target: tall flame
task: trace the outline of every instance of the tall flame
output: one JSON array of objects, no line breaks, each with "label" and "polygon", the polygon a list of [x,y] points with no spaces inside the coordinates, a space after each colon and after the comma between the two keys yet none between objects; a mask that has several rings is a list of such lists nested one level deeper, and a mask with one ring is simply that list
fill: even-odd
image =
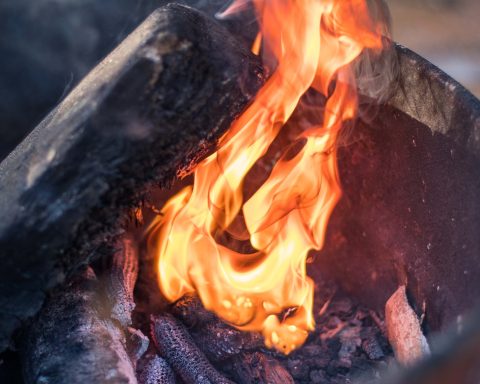
[{"label": "tall flame", "polygon": [[[313,282],[306,274],[306,263],[308,251],[322,249],[328,219],[341,194],[338,178],[335,143],[343,123],[355,117],[357,106],[356,90],[352,63],[365,48],[381,50],[383,25],[370,16],[367,0],[253,0],[260,28],[254,50],[259,51],[260,43],[267,62],[275,62],[275,69],[250,106],[221,138],[218,150],[199,164],[194,171],[194,185],[185,188],[167,202],[162,211],[149,229],[149,246],[158,261],[158,276],[161,289],[168,300],[175,301],[188,292],[197,292],[205,307],[240,329],[262,332],[266,345],[287,353],[302,345],[315,322],[312,315],[313,297]],[[306,143],[292,158],[282,157],[274,166],[268,178],[248,200],[244,203],[243,187],[246,175],[257,161],[264,156],[282,127],[291,116],[304,93],[312,87],[327,97],[322,124],[303,130],[299,137]],[[218,235],[227,230],[239,214],[243,216],[251,245],[257,252],[249,254],[240,253],[218,242]],[[242,4],[235,3],[230,9],[241,8]]]}]

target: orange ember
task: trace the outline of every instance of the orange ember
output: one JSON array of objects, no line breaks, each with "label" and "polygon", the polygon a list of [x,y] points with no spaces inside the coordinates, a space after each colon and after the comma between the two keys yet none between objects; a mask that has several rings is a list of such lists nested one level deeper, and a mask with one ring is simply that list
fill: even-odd
[{"label": "orange ember", "polygon": [[[315,327],[312,314],[313,296],[313,282],[306,274],[306,262],[309,251],[322,249],[328,219],[341,194],[338,176],[335,143],[344,122],[355,117],[357,106],[356,90],[352,64],[365,48],[381,50],[383,25],[371,17],[367,0],[253,0],[260,30],[252,51],[263,53],[266,62],[276,62],[275,69],[250,106],[221,139],[218,150],[199,164],[194,171],[194,184],[185,188],[167,202],[162,211],[149,229],[149,248],[158,261],[158,279],[162,291],[168,300],[175,301],[190,292],[197,292],[205,307],[239,329],[262,332],[267,346],[288,353],[303,344],[309,331]],[[274,166],[268,178],[248,200],[244,202],[244,181],[252,166],[265,154],[307,90],[312,87],[327,97],[322,125],[305,128],[300,135],[305,144],[292,158],[281,157]],[[251,246],[257,251],[246,255],[218,242],[219,235],[228,229],[239,214],[244,220]],[[241,8],[236,2],[229,10]]]}]

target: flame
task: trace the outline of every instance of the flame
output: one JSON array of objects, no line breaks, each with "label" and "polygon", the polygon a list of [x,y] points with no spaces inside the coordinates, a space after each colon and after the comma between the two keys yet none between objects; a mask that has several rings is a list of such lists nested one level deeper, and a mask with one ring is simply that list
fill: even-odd
[{"label": "flame", "polygon": [[[253,0],[260,28],[253,50],[256,54],[262,51],[265,63],[273,63],[275,68],[249,108],[244,112],[221,139],[217,151],[201,162],[194,171],[194,184],[185,188],[169,200],[149,229],[149,250],[156,255],[160,288],[168,300],[175,301],[190,292],[196,292],[206,308],[213,311],[226,321],[241,329],[262,332],[266,345],[287,353],[302,345],[315,323],[312,315],[313,297],[313,283],[306,273],[306,262],[309,251],[322,249],[328,219],[341,194],[338,175],[335,142],[344,122],[355,117],[358,108],[352,62],[366,49],[381,50],[383,25],[370,16],[367,0]],[[299,136],[306,144],[292,157],[283,156],[274,166],[268,178],[248,200],[244,202],[243,189],[246,176],[252,167],[267,151],[307,90],[312,87],[327,97],[322,124],[304,129]],[[251,246],[257,251],[247,255],[218,242],[218,236],[227,230],[238,216],[243,216]],[[232,4],[225,14],[244,7],[245,0]]]}]

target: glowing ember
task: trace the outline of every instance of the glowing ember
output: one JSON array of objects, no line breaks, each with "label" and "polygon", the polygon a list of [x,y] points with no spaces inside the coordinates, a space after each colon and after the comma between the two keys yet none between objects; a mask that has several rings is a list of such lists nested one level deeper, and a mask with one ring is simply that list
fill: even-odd
[{"label": "glowing ember", "polygon": [[[308,251],[322,249],[328,219],[341,193],[337,172],[335,143],[343,123],[356,115],[357,103],[352,63],[365,48],[381,50],[384,25],[373,18],[366,0],[253,0],[260,27],[260,32],[253,48],[254,53],[262,50],[266,63],[276,63],[276,68],[251,105],[221,139],[218,150],[197,166],[194,175],[194,185],[184,189],[170,200],[149,229],[149,246],[158,261],[159,286],[168,300],[175,301],[188,292],[197,292],[204,305],[226,321],[241,329],[262,332],[266,345],[287,353],[304,343],[309,330],[315,328],[312,315],[313,295],[313,282],[306,274],[306,262]],[[327,96],[323,124],[303,130],[300,136],[305,144],[292,158],[283,157],[274,166],[268,178],[247,202],[243,198],[243,186],[246,175],[259,158],[265,155],[270,145],[295,109],[301,97],[311,87]],[[251,245],[257,252],[250,254],[240,253],[218,242],[218,236],[229,228],[240,213],[243,217]],[[242,4],[236,3],[226,13],[242,8]]]}]

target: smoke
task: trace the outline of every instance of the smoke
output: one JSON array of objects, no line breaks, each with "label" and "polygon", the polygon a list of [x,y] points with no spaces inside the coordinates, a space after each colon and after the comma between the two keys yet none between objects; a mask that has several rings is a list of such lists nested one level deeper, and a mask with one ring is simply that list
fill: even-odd
[{"label": "smoke", "polygon": [[[383,49],[379,51],[369,49],[365,49],[354,64],[354,73],[357,88],[360,96],[366,97],[372,100],[376,105],[381,105],[388,101],[394,90],[397,82],[399,70],[391,33],[391,19],[389,10],[387,4],[382,0],[367,0],[372,18],[378,22],[382,27],[383,43]],[[372,106],[365,108],[365,105],[361,105],[359,112],[359,117],[368,121],[374,118]]]}]

